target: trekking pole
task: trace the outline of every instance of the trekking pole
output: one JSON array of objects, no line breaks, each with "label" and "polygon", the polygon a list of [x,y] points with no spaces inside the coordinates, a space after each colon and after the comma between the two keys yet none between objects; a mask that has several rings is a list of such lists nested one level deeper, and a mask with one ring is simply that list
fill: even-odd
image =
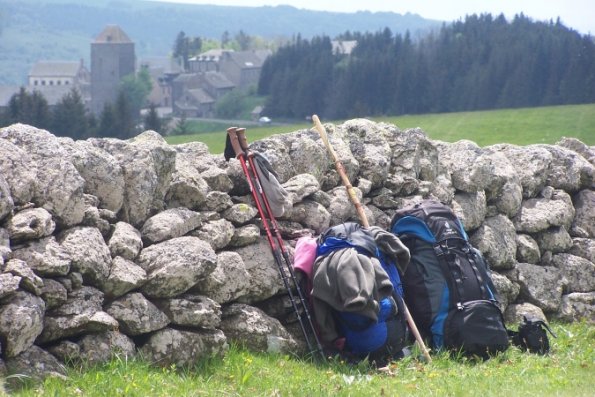
[{"label": "trekking pole", "polygon": [[[357,197],[344,168],[336,153],[331,145],[325,130],[320,121],[317,115],[313,115],[312,118],[314,125],[319,134],[321,139],[331,155],[335,163],[336,168],[346,188],[352,202],[355,206],[363,226],[367,228],[369,224],[361,203]],[[404,314],[410,328],[415,338],[417,343],[428,362],[432,361],[428,350],[423,341],[415,323],[404,300],[401,298],[403,304]]]},{"label": "trekking pole", "polygon": [[[273,256],[277,265],[284,285],[288,293],[291,303],[307,345],[311,353],[316,349],[317,353],[325,360],[325,355],[312,320],[306,301],[293,270],[275,219],[273,215],[266,195],[262,189],[254,162],[252,153],[248,151],[244,128],[230,127],[227,131],[231,144],[246,177],[254,200],[261,218]],[[289,282],[288,278],[291,278],[298,295],[299,303],[302,307],[303,313],[308,323],[304,323],[304,319],[300,313],[296,300]],[[291,276],[286,275],[283,260]],[[272,227],[277,239],[273,238],[271,227]],[[310,341],[313,336],[315,345]]]}]

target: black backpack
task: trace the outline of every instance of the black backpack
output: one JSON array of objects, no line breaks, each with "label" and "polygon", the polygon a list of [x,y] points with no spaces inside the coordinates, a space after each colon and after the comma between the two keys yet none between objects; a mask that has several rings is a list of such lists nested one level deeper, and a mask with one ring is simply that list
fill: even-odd
[{"label": "black backpack", "polygon": [[391,221],[391,229],[410,250],[411,260],[407,269],[402,278],[406,303],[421,334],[435,350],[443,348],[485,358],[507,349],[510,344],[502,313],[497,304],[496,291],[490,276],[488,267],[480,252],[470,245],[467,235],[460,221],[448,206],[434,200],[426,200],[398,210]]}]

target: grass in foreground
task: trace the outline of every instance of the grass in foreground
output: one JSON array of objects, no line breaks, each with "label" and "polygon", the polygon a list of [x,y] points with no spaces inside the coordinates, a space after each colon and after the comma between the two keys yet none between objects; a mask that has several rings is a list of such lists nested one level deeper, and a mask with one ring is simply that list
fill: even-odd
[{"label": "grass in foreground", "polygon": [[[554,144],[563,137],[574,137],[589,145],[595,145],[595,104],[529,108],[434,114],[370,118],[375,121],[382,121],[394,124],[401,129],[420,127],[431,139],[453,142],[463,139],[469,139],[482,146],[505,142],[520,145],[540,143]],[[223,153],[225,141],[225,128],[221,127],[220,131],[215,132],[167,137],[166,140],[171,144],[176,144],[193,141],[200,141],[206,143],[212,153]],[[300,123],[295,125],[269,126],[248,129],[248,141],[255,141],[271,135],[285,133],[303,129],[309,129],[313,125],[306,123]],[[344,121],[331,121],[338,124]]]},{"label": "grass in foreground", "polygon": [[412,357],[393,363],[390,367],[390,373],[381,373],[362,364],[354,367],[337,360],[319,364],[285,355],[257,354],[235,347],[222,359],[205,359],[192,368],[155,368],[144,362],[115,359],[105,365],[89,369],[70,369],[69,380],[48,379],[41,385],[29,387],[14,394],[20,396],[264,396],[505,396],[571,396],[575,397],[592,396],[595,383],[595,327],[586,323],[568,324],[553,323],[553,329],[559,337],[551,340],[552,350],[549,356],[539,356],[522,352],[514,348],[486,362],[475,362],[442,354],[436,355],[430,365]]}]

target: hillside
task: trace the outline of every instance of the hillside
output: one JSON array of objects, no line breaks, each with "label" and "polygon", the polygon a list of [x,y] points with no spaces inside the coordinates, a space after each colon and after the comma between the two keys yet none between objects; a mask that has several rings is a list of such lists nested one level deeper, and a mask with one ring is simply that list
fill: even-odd
[{"label": "hillside", "polygon": [[177,33],[183,30],[187,35],[218,39],[227,31],[232,34],[242,31],[247,34],[269,38],[290,38],[299,34],[305,38],[323,34],[333,36],[348,31],[373,32],[387,27],[398,34],[409,30],[414,35],[440,25],[440,21],[427,20],[412,14],[358,12],[349,14],[303,10],[288,6],[266,7],[239,7],[177,4],[140,0],[120,1],[88,0],[83,3],[72,0],[1,0],[0,8],[0,85],[23,84],[32,64],[39,60],[75,60],[84,59],[88,65],[90,41],[108,24],[119,24],[135,42],[138,57],[166,55],[170,52]]}]

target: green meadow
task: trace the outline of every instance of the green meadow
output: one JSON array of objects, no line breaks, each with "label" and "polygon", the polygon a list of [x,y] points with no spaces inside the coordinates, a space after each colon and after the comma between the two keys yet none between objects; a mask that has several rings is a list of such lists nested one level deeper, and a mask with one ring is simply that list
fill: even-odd
[{"label": "green meadow", "polygon": [[363,363],[353,366],[336,359],[325,362],[314,362],[307,358],[275,354],[256,354],[233,345],[224,358],[205,358],[189,368],[157,367],[141,360],[116,357],[109,363],[95,367],[77,366],[69,367],[67,379],[49,378],[42,384],[29,384],[10,395],[17,396],[82,396],[89,397],[136,396],[140,397],[169,396],[183,397],[188,396],[355,396],[399,396],[442,397],[446,396],[515,397],[542,397],[557,396],[580,397],[592,396],[595,385],[595,326],[585,323],[565,324],[555,323],[550,324],[558,338],[549,340],[553,348],[548,356],[541,356],[521,351],[515,347],[487,361],[475,361],[442,353],[435,354],[431,363],[424,362],[417,353],[389,365],[386,371],[379,371]]},{"label": "green meadow", "polygon": [[[394,117],[375,117],[370,120],[392,123],[402,130],[419,127],[432,139],[453,142],[463,139],[471,140],[482,146],[486,146],[498,143],[510,143],[520,145],[539,143],[554,144],[563,137],[574,137],[589,145],[595,145],[595,103],[584,105],[571,105],[544,107],[435,114],[409,115]],[[211,124],[212,132],[204,132],[187,135],[167,136],[166,140],[172,145],[192,141],[201,141],[208,145],[212,153],[223,153],[225,141],[225,129],[230,126],[220,124],[218,130],[216,125]],[[248,128],[247,132],[250,142],[275,134],[285,133],[313,127],[309,122],[289,125],[276,125]],[[325,120],[321,122],[341,123],[345,120]]]}]

